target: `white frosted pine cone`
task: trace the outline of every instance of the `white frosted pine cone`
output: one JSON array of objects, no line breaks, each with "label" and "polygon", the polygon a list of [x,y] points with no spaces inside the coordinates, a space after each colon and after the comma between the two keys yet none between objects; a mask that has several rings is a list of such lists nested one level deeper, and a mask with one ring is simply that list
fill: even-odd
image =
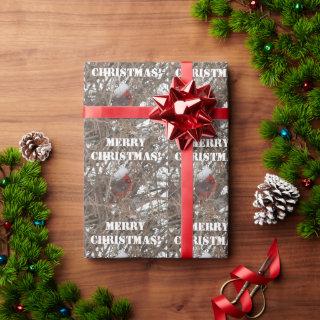
[{"label": "white frosted pine cone", "polygon": [[20,148],[22,155],[26,160],[30,161],[34,161],[36,160],[41,161],[45,161],[49,156],[52,149],[52,147],[48,137],[47,137],[41,132],[29,132],[22,137],[19,143]]},{"label": "white frosted pine cone", "polygon": [[286,216],[288,214],[292,212],[300,196],[298,189],[293,185],[285,180],[276,175],[272,174],[266,174],[264,182],[257,187],[257,191],[255,193],[255,199],[252,206],[258,210],[254,214],[254,223],[259,225],[268,224],[276,224],[279,220],[283,220]]}]

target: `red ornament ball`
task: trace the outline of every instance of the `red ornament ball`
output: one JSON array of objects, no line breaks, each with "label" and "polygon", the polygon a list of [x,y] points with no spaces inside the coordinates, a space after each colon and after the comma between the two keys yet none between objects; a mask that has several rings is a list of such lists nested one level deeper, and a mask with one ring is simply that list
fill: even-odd
[{"label": "red ornament ball", "polygon": [[12,226],[11,222],[7,221],[6,220],[3,224],[3,226],[5,229],[5,230],[9,231],[10,230]]},{"label": "red ornament ball", "polygon": [[312,180],[308,178],[303,178],[301,181],[302,186],[305,188],[310,189],[313,185],[314,184]]},{"label": "red ornament ball", "polygon": [[250,0],[249,6],[251,10],[256,10],[258,9],[260,5],[259,0],[252,0],[251,2]]},{"label": "red ornament ball", "polygon": [[20,304],[19,303],[16,307],[16,311],[19,313],[23,313],[25,310],[25,309],[24,305]]},{"label": "red ornament ball", "polygon": [[303,91],[307,92],[313,89],[314,86],[312,81],[308,80],[305,80],[303,83],[302,87]]}]

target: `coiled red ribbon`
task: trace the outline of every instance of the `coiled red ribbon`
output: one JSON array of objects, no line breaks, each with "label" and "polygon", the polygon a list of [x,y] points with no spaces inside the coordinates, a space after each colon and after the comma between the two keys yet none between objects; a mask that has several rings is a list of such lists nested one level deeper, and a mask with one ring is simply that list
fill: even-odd
[{"label": "coiled red ribbon", "polygon": [[[274,240],[269,250],[267,257],[271,262],[268,269],[269,273],[269,276],[264,276],[258,273],[252,271],[242,265],[240,265],[233,270],[230,274],[231,278],[237,280],[233,282],[236,290],[239,293],[245,283],[249,282],[256,285],[267,285],[271,281],[278,277],[280,273],[280,258],[278,250],[277,240]],[[239,319],[243,317],[247,314],[251,312],[252,308],[252,299],[248,290],[245,290],[240,299],[241,309],[239,309],[236,307],[227,299],[225,295],[221,295],[216,297],[211,300],[215,320],[225,320],[228,315],[235,318]]]}]

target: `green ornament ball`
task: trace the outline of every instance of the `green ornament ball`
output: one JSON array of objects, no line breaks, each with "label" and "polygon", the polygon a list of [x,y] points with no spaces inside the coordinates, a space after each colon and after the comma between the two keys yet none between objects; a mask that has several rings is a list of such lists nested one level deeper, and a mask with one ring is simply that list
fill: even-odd
[{"label": "green ornament ball", "polygon": [[7,263],[8,257],[6,255],[2,254],[1,256],[0,254],[0,265],[5,265]]},{"label": "green ornament ball", "polygon": [[289,130],[286,128],[282,128],[279,133],[279,134],[282,138],[286,140],[290,140],[291,139],[291,135]]},{"label": "green ornament ball", "polygon": [[302,12],[304,8],[302,3],[296,2],[298,3],[295,3],[293,7],[296,12]]},{"label": "green ornament ball", "polygon": [[33,223],[36,227],[41,227],[45,226],[46,222],[45,220],[39,219],[38,220],[34,220]]},{"label": "green ornament ball", "polygon": [[69,308],[65,307],[60,307],[58,311],[59,311],[59,312],[62,317],[69,317],[71,313]]},{"label": "green ornament ball", "polygon": [[0,187],[4,187],[3,188],[7,186],[9,184],[9,180],[7,177],[0,180]]},{"label": "green ornament ball", "polygon": [[30,272],[35,272],[36,268],[35,265],[30,265],[29,268],[28,268]]},{"label": "green ornament ball", "polygon": [[272,43],[269,43],[265,44],[265,45],[263,49],[264,52],[266,53],[270,53],[271,52],[273,48],[273,44]]}]

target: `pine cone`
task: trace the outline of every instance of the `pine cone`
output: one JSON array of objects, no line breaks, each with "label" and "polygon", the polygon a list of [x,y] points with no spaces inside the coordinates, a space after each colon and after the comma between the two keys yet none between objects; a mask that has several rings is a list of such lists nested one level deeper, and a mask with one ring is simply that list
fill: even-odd
[{"label": "pine cone", "polygon": [[297,202],[300,195],[298,190],[295,186],[281,178],[276,175],[266,174],[264,182],[257,187],[258,189],[255,193],[255,200],[252,205],[260,210],[254,213],[254,223],[259,225],[268,224],[276,224],[278,220],[282,220],[285,218],[286,214],[290,213],[294,210],[294,206]]},{"label": "pine cone", "polygon": [[26,134],[25,134],[20,141],[19,144],[22,155],[26,160],[31,161],[37,160],[40,161],[44,161],[49,157],[52,147],[50,142],[48,138],[41,132],[31,132]]}]

